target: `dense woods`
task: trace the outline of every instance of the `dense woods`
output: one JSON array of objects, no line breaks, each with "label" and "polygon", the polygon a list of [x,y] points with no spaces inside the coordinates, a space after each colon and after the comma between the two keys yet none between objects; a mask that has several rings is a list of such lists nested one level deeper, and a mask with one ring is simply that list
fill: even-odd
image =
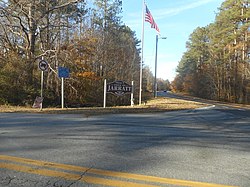
[{"label": "dense woods", "polygon": [[[0,104],[32,105],[35,97],[40,95],[41,79],[41,71],[38,67],[38,63],[42,60],[48,61],[49,67],[48,71],[44,72],[44,106],[55,106],[60,104],[60,92],[61,82],[58,76],[58,67],[66,67],[70,69],[70,78],[65,80],[65,97],[66,105],[70,106],[79,105],[93,105],[98,106],[102,105],[103,99],[103,83],[105,78],[109,82],[116,80],[122,80],[128,83],[135,82],[135,98],[137,98],[140,62],[140,42],[136,37],[134,32],[128,27],[122,23],[120,15],[122,8],[122,0],[95,0],[93,4],[85,1],[73,0],[59,0],[55,1],[49,0],[2,0],[0,3],[0,71]],[[129,103],[129,96],[120,97],[112,96],[108,96],[108,102],[116,104],[124,104]]]},{"label": "dense woods", "polygon": [[177,70],[178,74],[172,84],[174,90],[205,98],[240,103],[250,103],[250,62],[249,58],[250,54],[250,25],[249,18],[250,20],[249,0],[227,0],[222,3],[217,14],[214,22],[205,27],[199,27],[193,31],[186,45],[187,50],[179,63]]}]

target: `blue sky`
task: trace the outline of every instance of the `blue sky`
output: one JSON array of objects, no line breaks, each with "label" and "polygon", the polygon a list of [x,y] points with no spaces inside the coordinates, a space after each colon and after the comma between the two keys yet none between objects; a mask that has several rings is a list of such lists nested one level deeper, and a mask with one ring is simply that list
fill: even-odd
[{"label": "blue sky", "polygon": [[[175,70],[183,54],[186,50],[186,43],[188,40],[190,34],[198,27],[202,27],[214,22],[216,14],[223,0],[147,0],[146,3],[158,26],[161,32],[161,37],[168,37],[164,40],[159,38],[158,47],[158,59],[157,78],[167,79],[171,81],[173,80],[176,74]],[[142,25],[142,0],[123,0],[123,22],[135,32],[138,39],[141,39]],[[149,23],[145,21],[144,36],[144,61],[151,69],[154,73],[155,57],[156,31],[150,27]]]}]

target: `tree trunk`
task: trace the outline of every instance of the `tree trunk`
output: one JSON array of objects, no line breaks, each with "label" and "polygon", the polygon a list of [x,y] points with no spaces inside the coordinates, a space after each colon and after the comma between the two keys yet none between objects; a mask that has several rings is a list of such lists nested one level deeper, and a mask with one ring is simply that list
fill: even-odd
[{"label": "tree trunk", "polygon": [[28,39],[28,49],[27,60],[28,66],[27,70],[28,76],[28,82],[31,86],[33,83],[33,79],[34,61],[35,46],[36,36],[36,31],[37,27],[36,23],[34,19],[34,15],[35,5],[31,3],[29,6],[29,22]]}]

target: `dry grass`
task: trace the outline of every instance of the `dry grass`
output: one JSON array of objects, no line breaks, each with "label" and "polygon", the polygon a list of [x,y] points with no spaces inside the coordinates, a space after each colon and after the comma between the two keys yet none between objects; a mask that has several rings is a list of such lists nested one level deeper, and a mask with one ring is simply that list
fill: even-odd
[{"label": "dry grass", "polygon": [[83,114],[87,116],[98,115],[108,114],[121,113],[145,113],[160,112],[178,110],[188,109],[192,109],[207,106],[207,105],[202,103],[177,99],[169,98],[158,98],[149,101],[144,105],[139,106],[137,105],[133,107],[128,106],[110,107],[104,108],[100,107],[82,108],[67,108],[63,109],[59,108],[44,108],[41,112],[39,109],[35,109],[26,107],[13,106],[5,105],[0,106],[0,112],[17,112],[38,113],[56,113],[60,114],[64,113],[75,114]]}]

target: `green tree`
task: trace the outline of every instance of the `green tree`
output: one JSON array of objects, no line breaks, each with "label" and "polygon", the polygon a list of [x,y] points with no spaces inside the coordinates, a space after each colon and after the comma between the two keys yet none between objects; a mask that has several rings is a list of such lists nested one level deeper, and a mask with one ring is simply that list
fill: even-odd
[{"label": "green tree", "polygon": [[249,99],[249,58],[248,52],[249,50],[249,42],[248,38],[249,34],[249,2],[244,0],[226,0],[222,4],[216,17],[215,22],[203,28],[198,28],[190,35],[190,39],[187,43],[187,51],[183,56],[179,64],[177,71],[183,82],[183,90],[189,93],[207,98],[237,102],[242,102],[247,103]]}]

